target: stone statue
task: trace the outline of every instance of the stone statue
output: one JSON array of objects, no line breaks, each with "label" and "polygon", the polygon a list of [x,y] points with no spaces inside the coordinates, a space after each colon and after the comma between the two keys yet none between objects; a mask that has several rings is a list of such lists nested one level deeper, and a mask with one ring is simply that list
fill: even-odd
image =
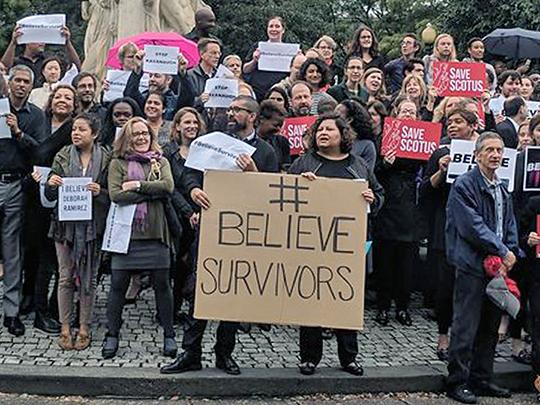
[{"label": "stone statue", "polygon": [[97,74],[100,79],[104,77],[106,69],[105,64],[108,51],[118,39],[146,32],[160,32],[172,31],[184,34],[188,33],[195,25],[195,12],[201,8],[210,7],[201,0],[90,0],[82,2],[82,18],[88,22],[85,38],[85,58],[82,69]]},{"label": "stone statue", "polygon": [[210,7],[201,0],[161,0],[160,3],[161,25],[161,31],[167,32],[172,31],[177,32],[181,34],[185,34],[191,31],[195,25],[195,12],[202,8],[208,8]]},{"label": "stone statue", "polygon": [[84,45],[85,58],[82,67],[83,71],[93,72],[101,78],[104,76],[107,50],[111,48],[117,38],[118,4],[118,0],[91,0],[82,2],[82,18],[87,22],[87,26]]}]

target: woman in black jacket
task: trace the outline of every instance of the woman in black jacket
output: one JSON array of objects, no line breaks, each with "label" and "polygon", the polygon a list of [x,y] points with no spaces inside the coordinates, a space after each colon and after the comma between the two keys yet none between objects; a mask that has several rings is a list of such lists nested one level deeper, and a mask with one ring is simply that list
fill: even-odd
[{"label": "woman in black jacket", "polygon": [[[363,159],[350,154],[352,143],[351,129],[345,120],[338,114],[328,114],[320,117],[311,128],[311,150],[297,159],[290,167],[289,174],[300,174],[310,180],[316,180],[317,176],[342,178],[354,180],[361,179],[368,181],[369,188],[362,193],[363,198],[370,204],[371,215],[376,214],[382,206],[384,198],[383,189]],[[321,359],[323,346],[322,327],[300,327],[300,372],[305,375],[312,375]],[[363,375],[363,368],[356,360],[358,349],[356,331],[339,329],[335,331],[338,344],[338,354],[343,370],[354,375]]]},{"label": "woman in black jacket", "polygon": [[[46,333],[57,334],[60,330],[60,325],[57,321],[58,315],[58,305],[57,301],[58,279],[57,263],[53,241],[47,237],[49,229],[53,203],[47,202],[40,188],[44,188],[46,178],[40,170],[35,170],[32,175],[35,182],[30,181],[26,183],[26,192],[27,196],[25,214],[27,220],[25,225],[26,242],[24,252],[25,269],[23,291],[23,304],[20,312],[29,312],[27,303],[31,303],[33,298],[35,313],[34,327]],[[36,166],[51,167],[55,156],[64,146],[71,144],[71,136],[73,121],[73,117],[76,105],[76,91],[71,85],[60,84],[52,92],[45,108],[46,128],[46,136],[35,151],[33,161]],[[50,279],[53,274],[57,275],[50,300],[48,300]]]},{"label": "woman in black jacket", "polygon": [[[375,172],[385,191],[386,198],[385,203],[374,224],[374,241],[373,245],[374,265],[377,282],[377,303],[379,312],[376,318],[377,322],[382,325],[388,325],[388,313],[393,298],[396,302],[396,318],[401,325],[409,326],[413,324],[408,311],[413,270],[417,249],[418,236],[417,231],[418,227],[416,178],[423,162],[416,160],[397,158],[395,150],[380,157]],[[418,107],[413,100],[406,98],[397,101],[394,114],[399,119],[418,120]]]},{"label": "woman in black jacket", "polygon": [[175,241],[176,259],[171,273],[174,279],[173,297],[174,301],[174,312],[175,322],[179,323],[183,317],[180,313],[184,297],[182,293],[186,279],[192,265],[192,258],[189,253],[195,238],[193,227],[199,215],[191,204],[185,184],[185,173],[184,166],[188,155],[191,142],[200,135],[205,133],[205,126],[204,121],[200,114],[193,107],[184,107],[176,113],[172,123],[171,141],[164,146],[163,152],[170,164],[175,186],[172,197],[173,206],[182,226],[182,235],[180,239]]}]

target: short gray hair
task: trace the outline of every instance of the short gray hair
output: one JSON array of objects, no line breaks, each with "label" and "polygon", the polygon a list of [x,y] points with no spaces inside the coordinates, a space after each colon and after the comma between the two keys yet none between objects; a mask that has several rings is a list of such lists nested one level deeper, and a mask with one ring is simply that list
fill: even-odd
[{"label": "short gray hair", "polygon": [[19,64],[14,66],[9,70],[8,77],[8,81],[12,81],[16,73],[22,71],[29,73],[31,80],[32,84],[34,81],[34,74],[33,70],[29,67],[25,65],[21,64]]},{"label": "short gray hair", "polygon": [[481,151],[486,140],[492,139],[496,139],[500,141],[504,146],[504,141],[500,135],[494,132],[488,131],[486,131],[481,134],[478,138],[475,143],[475,152],[479,152]]}]

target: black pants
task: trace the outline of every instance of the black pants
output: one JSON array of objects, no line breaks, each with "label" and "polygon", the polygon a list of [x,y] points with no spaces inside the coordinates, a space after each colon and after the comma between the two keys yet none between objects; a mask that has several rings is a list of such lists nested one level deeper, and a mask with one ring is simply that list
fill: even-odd
[{"label": "black pants", "polygon": [[493,373],[493,363],[498,337],[498,330],[502,315],[502,311],[493,304],[486,295],[485,290],[488,280],[484,277],[479,277],[464,273],[457,269],[454,293],[454,311],[449,350],[448,377],[447,382],[450,387],[468,383],[473,384],[480,381],[491,381]]},{"label": "black pants", "polygon": [[[207,321],[194,318],[194,307],[196,284],[197,251],[198,247],[198,231],[196,237],[193,242],[191,250],[193,259],[193,265],[186,281],[186,297],[189,303],[189,309],[187,318],[184,324],[184,331],[182,345],[183,349],[197,357],[200,358],[202,353],[202,341],[207,324]],[[214,347],[216,355],[228,357],[231,356],[234,350],[236,341],[236,335],[238,328],[238,323],[234,322],[220,321],[216,335],[216,343]]]},{"label": "black pants", "polygon": [[455,280],[455,269],[447,262],[445,252],[440,250],[433,250],[431,253],[433,267],[431,271],[435,271],[437,275],[436,302],[436,312],[438,328],[438,334],[447,335],[452,322],[454,286]]},{"label": "black pants", "polygon": [[[529,277],[530,281],[529,296],[529,300],[531,316],[531,326],[532,348],[532,368],[536,375],[540,375],[540,282],[537,278]],[[534,268],[530,269],[534,271],[538,269]]]},{"label": "black pants", "polygon": [[173,269],[172,273],[173,283],[173,291],[174,313],[177,313],[181,310],[184,299],[186,299],[186,294],[187,280],[190,272],[193,265],[191,257],[191,248],[194,238],[194,234],[190,227],[189,223],[183,224],[184,231],[181,239],[175,242],[176,251],[177,253],[173,264],[172,265]]},{"label": "black pants", "polygon": [[[309,362],[317,365],[320,361],[322,357],[323,349],[322,328],[318,327],[300,327],[300,357],[302,363]],[[341,366],[344,367],[355,361],[358,353],[357,332],[353,330],[334,329],[337,338],[338,354]]]},{"label": "black pants", "polygon": [[[39,202],[39,195],[35,195],[31,192],[26,203],[24,242],[24,269],[23,296],[34,296],[34,304],[37,312],[47,313],[49,309],[49,301],[55,306],[58,284],[58,268],[53,240],[48,238],[51,210],[42,207]],[[56,278],[54,286],[53,296],[50,301],[48,300],[49,290],[49,285],[52,274]],[[52,311],[57,313],[57,309]]]},{"label": "black pants", "polygon": [[389,310],[393,298],[395,301],[397,310],[407,310],[409,305],[411,287],[413,270],[417,246],[416,242],[406,242],[386,240],[374,241],[374,261],[377,286],[377,304],[379,310]]},{"label": "black pants", "polygon": [[516,319],[510,318],[509,331],[510,338],[521,339],[521,334],[522,330],[530,331],[528,323],[530,317],[528,311],[529,282],[527,260],[520,259],[508,274],[509,277],[516,282],[521,294],[520,299],[520,310]]},{"label": "black pants", "polygon": [[[135,272],[132,270],[112,270],[111,275],[111,286],[108,299],[107,308],[107,314],[108,336],[119,336],[122,323],[122,314],[125,301],[125,295],[129,285],[131,277]],[[164,332],[164,337],[175,337],[173,325],[173,302],[172,293],[169,281],[169,269],[158,269],[150,271],[154,291],[155,295],[156,305]]]}]

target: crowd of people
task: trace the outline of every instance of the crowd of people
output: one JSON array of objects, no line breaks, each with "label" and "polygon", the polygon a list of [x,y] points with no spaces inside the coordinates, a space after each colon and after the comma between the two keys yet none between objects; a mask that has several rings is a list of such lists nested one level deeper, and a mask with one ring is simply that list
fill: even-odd
[{"label": "crowd of people", "polygon": [[[395,321],[407,328],[415,322],[409,311],[412,290],[419,277],[419,241],[427,239],[427,269],[423,291],[426,305],[434,308],[438,331],[437,357],[449,363],[448,396],[465,403],[475,403],[477,396],[509,397],[511,392],[492,383],[494,350],[502,335],[510,334],[514,360],[532,365],[535,374],[540,376],[540,280],[536,274],[535,246],[540,243],[536,230],[536,215],[540,213],[537,192],[525,192],[519,179],[512,194],[496,174],[505,147],[519,150],[516,178],[523,178],[523,153],[529,145],[540,145],[540,114],[530,115],[527,102],[540,100],[540,73],[531,72],[529,62],[512,71],[499,61],[493,65],[484,61],[485,46],[479,37],[469,40],[464,60],[485,63],[488,86],[481,98],[442,97],[433,86],[433,62],[459,60],[453,36],[442,33],[435,40],[432,53],[421,58],[423,44],[412,32],[402,35],[399,58],[389,61],[379,50],[376,32],[363,24],[354,33],[343,61],[337,57],[337,43],[326,34],[292,58],[289,73],[259,70],[260,51],[256,42],[246,57],[222,54],[222,42],[212,34],[216,17],[207,8],[196,14],[196,27],[189,39],[196,41],[201,62],[190,69],[181,56],[177,75],[150,73],[147,88],[142,88],[144,50],[129,42],[118,50],[123,70],[131,72],[122,98],[103,103],[103,92],[110,85],[91,72],[81,71],[68,84],[61,80],[69,66],[82,67],[66,26],[61,30],[66,40],[65,57],[47,55],[44,44],[28,43],[17,53],[18,26],[0,62],[0,97],[7,97],[11,112],[4,118],[12,136],[0,139],[0,213],[4,294],[4,325],[10,334],[21,337],[26,331],[20,317],[34,311],[34,328],[56,336],[63,350],[84,350],[90,346],[96,285],[109,272],[111,280],[107,306],[107,332],[101,349],[104,359],[118,355],[123,307],[135,301],[143,288],[151,284],[155,293],[157,320],[163,329],[163,355],[177,359],[160,370],[162,374],[201,369],[201,345],[207,322],[193,317],[196,264],[200,212],[210,207],[213,197],[205,192],[202,172],[185,166],[193,139],[212,131],[222,131],[256,148],[253,155],[240,154],[235,162],[243,172],[289,172],[316,182],[317,176],[368,180],[369,187],[362,196],[370,204],[369,231],[374,246],[368,260],[370,287],[376,291],[377,323],[384,326],[392,322],[391,307],[395,303]],[[442,123],[441,145],[427,162],[381,152],[385,117]],[[341,367],[350,374],[363,375],[363,368],[356,358],[359,350],[355,331],[300,327],[300,372],[313,375],[322,355],[322,339],[336,337]],[[93,199],[91,221],[61,222],[54,204],[65,178],[92,177],[88,187]],[[521,291],[521,309],[518,318],[510,320],[484,293],[489,280],[482,263],[490,255],[501,259],[499,272],[514,280]],[[128,254],[100,252],[109,203],[136,205]],[[206,108],[205,82],[214,76],[221,62],[239,82],[239,94],[228,108]],[[237,330],[249,330],[249,325],[221,321],[217,330],[216,367],[232,375],[242,372],[233,357]],[[446,183],[452,140],[474,140],[477,166],[450,184]],[[304,152],[295,157],[280,130],[286,117],[319,116],[304,136]],[[286,38],[286,23],[280,16],[268,19],[265,41],[280,43]],[[175,324],[183,324],[182,351],[177,357]],[[502,104],[502,111],[492,111],[494,99]],[[50,167],[46,175],[38,167]]]}]

